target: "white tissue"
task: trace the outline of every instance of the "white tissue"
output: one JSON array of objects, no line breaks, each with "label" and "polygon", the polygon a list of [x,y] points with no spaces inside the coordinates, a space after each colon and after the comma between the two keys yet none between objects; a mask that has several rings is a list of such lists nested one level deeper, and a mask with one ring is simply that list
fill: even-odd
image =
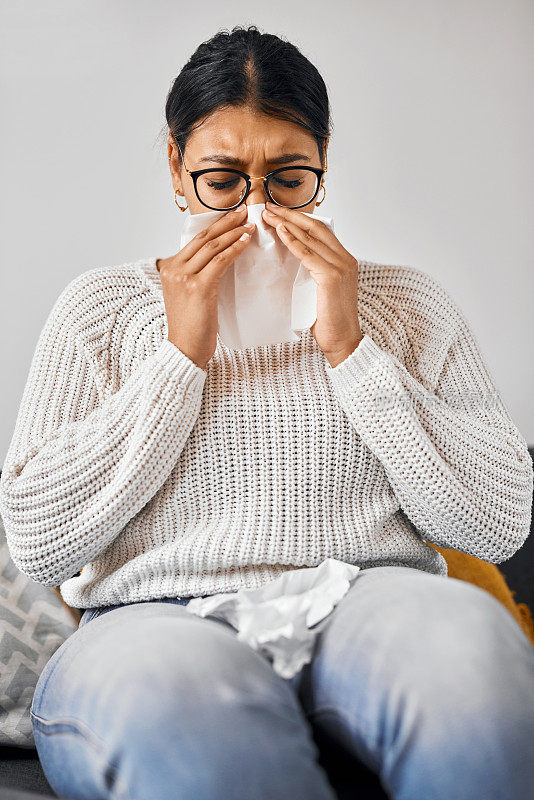
[{"label": "white tissue", "polygon": [[282,678],[292,678],[312,657],[314,640],[320,628],[309,629],[328,616],[347,591],[359,572],[360,567],[328,557],[318,567],[290,569],[279,577],[255,589],[243,588],[231,593],[220,593],[204,598],[200,597],[194,598],[185,606],[186,610],[202,617],[210,616],[228,621],[238,632],[236,637],[267,657],[272,663],[273,668]]},{"label": "white tissue", "polygon": [[[267,344],[298,340],[303,330],[311,327],[317,318],[317,285],[308,271],[281,240],[273,227],[264,221],[261,215],[266,203],[247,205],[248,220],[256,223],[251,239],[243,251],[227,269],[220,282],[218,306],[219,332],[220,339],[229,349],[241,349]],[[211,211],[194,214],[187,211],[181,233],[180,250],[198,233],[228,212],[222,211]],[[320,219],[333,232],[333,219],[304,212],[300,212],[313,219]],[[241,224],[247,221],[244,217]]]}]

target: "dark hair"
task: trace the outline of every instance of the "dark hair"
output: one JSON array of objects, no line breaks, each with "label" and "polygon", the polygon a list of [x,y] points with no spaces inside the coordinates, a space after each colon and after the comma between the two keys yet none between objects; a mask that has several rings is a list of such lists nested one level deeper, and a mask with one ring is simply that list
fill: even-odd
[{"label": "dark hair", "polygon": [[235,25],[230,32],[221,29],[210,39],[200,44],[174,81],[166,99],[165,112],[167,123],[165,130],[166,136],[170,133],[183,151],[188,137],[210,112],[225,106],[249,106],[261,113],[298,124],[312,134],[316,140],[323,168],[323,146],[330,134],[331,124],[329,100],[325,83],[317,69],[294,45],[273,34],[261,33],[255,25],[245,27]]}]

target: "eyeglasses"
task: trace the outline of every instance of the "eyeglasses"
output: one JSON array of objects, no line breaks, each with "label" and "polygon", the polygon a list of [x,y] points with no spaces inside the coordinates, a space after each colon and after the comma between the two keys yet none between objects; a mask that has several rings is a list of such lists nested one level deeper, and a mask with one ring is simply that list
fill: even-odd
[{"label": "eyeglasses", "polygon": [[208,168],[191,171],[185,166],[184,157],[180,147],[177,143],[185,170],[192,178],[196,195],[201,204],[212,210],[228,210],[236,207],[245,202],[250,192],[252,180],[263,180],[266,194],[274,204],[294,209],[306,206],[314,200],[321,186],[321,179],[327,170],[308,166],[281,167],[263,176],[252,176],[239,170],[230,168]]}]

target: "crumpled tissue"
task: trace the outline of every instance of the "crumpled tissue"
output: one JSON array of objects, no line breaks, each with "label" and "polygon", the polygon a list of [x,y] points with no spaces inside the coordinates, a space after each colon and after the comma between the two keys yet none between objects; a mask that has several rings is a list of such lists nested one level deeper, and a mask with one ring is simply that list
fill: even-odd
[{"label": "crumpled tissue", "polygon": [[[262,212],[265,208],[265,203],[247,205],[248,221],[254,221],[256,225],[250,240],[241,253],[228,267],[219,282],[218,303],[219,336],[224,345],[230,349],[241,349],[282,342],[300,340],[303,330],[310,328],[317,318],[317,285],[310,273],[279,237],[274,228],[263,220]],[[218,210],[191,214],[189,210],[185,212],[180,241],[180,250],[196,235],[228,212]],[[321,220],[330,230],[334,231],[333,218],[300,212],[311,218]],[[247,221],[244,217],[241,224]]]},{"label": "crumpled tissue", "polygon": [[292,678],[312,657],[315,636],[324,625],[310,629],[327,617],[346,593],[359,572],[360,567],[332,558],[327,558],[317,567],[291,569],[275,579],[255,589],[243,588],[231,593],[219,593],[205,598],[199,597],[193,598],[185,607],[187,611],[203,617],[209,616],[228,621],[237,631],[237,638],[245,642],[270,660],[275,671],[283,678]]}]

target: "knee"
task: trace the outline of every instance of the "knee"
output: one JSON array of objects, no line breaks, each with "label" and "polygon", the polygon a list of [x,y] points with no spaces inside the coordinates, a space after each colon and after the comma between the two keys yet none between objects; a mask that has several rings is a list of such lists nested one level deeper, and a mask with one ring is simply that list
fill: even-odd
[{"label": "knee", "polygon": [[534,650],[507,609],[493,596],[479,587],[460,580],[448,578],[420,616],[422,636],[414,647],[414,672],[403,671],[403,695],[416,711],[416,717],[424,727],[427,741],[456,740],[456,747],[461,748],[475,740],[489,752],[505,754],[510,758],[521,752],[526,741],[531,741],[534,734]]},{"label": "knee", "polygon": [[517,741],[517,735],[534,736],[534,650],[507,610],[490,594],[471,584],[451,578],[419,573],[390,570],[386,573],[363,573],[335,612],[329,625],[322,634],[317,655],[312,667],[318,701],[324,707],[340,708],[356,726],[364,725],[379,740],[384,730],[411,732],[419,727],[428,739],[450,737],[460,743],[491,728],[495,736]]},{"label": "knee", "polygon": [[398,659],[392,651],[391,659],[398,669],[398,676],[407,693],[426,710],[438,712],[445,718],[452,714],[468,714],[473,720],[482,709],[490,716],[518,713],[521,718],[526,703],[532,716],[534,697],[534,650],[507,609],[493,596],[479,587],[464,581],[447,577],[428,576],[429,581],[413,582],[413,590],[404,595],[391,610],[391,625],[397,627]]},{"label": "knee", "polygon": [[227,721],[234,715],[236,722],[259,709],[291,704],[291,691],[275,672],[265,658],[241,641],[229,630],[216,621],[168,616],[126,620],[119,631],[110,629],[110,636],[116,635],[110,643],[110,657],[101,662],[91,678],[93,690],[98,679],[102,686],[96,697],[104,715],[108,715],[108,705],[112,703],[114,720],[123,727],[128,727],[133,718],[144,720],[144,727],[160,728],[168,719],[170,726],[177,719],[187,719],[189,723],[201,718],[206,722],[225,716]]},{"label": "knee", "polygon": [[530,644],[509,611],[492,595],[484,589],[465,581],[448,577],[437,577],[433,584],[429,582],[425,590],[416,594],[415,602],[411,603],[410,610],[415,622],[420,657],[444,663],[477,667],[492,664],[497,666],[504,660],[508,661],[512,653],[530,653],[531,649],[524,646]]},{"label": "knee", "polygon": [[215,621],[178,613],[168,608],[152,609],[148,607],[116,610],[81,628],[73,658],[64,663],[69,672],[69,698],[61,701],[67,715],[80,717],[98,744],[98,762],[95,766],[92,749],[85,747],[79,758],[92,759],[90,766],[96,796],[118,796],[120,786],[130,798],[192,797],[241,798],[242,786],[254,786],[258,797],[331,797],[328,786],[315,764],[316,751],[291,688],[276,674],[266,659],[236,637],[235,632]]},{"label": "knee", "polygon": [[442,662],[464,661],[470,656],[478,660],[494,659],[507,650],[530,649],[523,647],[529,642],[507,609],[492,595],[483,589],[469,582],[449,577],[432,575],[422,572],[416,575],[401,575],[389,583],[381,606],[382,622],[387,629],[389,639],[395,649],[405,642],[405,649],[413,653],[420,660]]},{"label": "knee", "polygon": [[[233,632],[212,620],[189,618],[160,617],[137,621],[129,634],[136,637],[137,647],[121,678],[117,669],[106,689],[106,695],[114,694],[111,706],[102,704],[102,716],[96,723],[96,729],[103,731],[107,753],[111,761],[119,753],[120,772],[130,785],[143,783],[148,763],[169,774],[182,785],[180,797],[203,797],[236,796],[229,783],[235,775],[247,775],[268,796],[326,796],[326,790],[319,785],[311,791],[292,791],[292,785],[302,787],[313,768],[313,748],[304,725],[296,696],[287,683],[276,674],[267,660],[235,636]],[[273,769],[270,753],[287,773],[296,763],[297,775],[282,779]],[[198,775],[190,766],[197,761],[199,765]],[[249,753],[249,759],[243,759],[243,753]],[[279,781],[286,785],[282,792]],[[299,763],[304,771],[298,774]],[[142,647],[141,657],[136,651]]]}]

